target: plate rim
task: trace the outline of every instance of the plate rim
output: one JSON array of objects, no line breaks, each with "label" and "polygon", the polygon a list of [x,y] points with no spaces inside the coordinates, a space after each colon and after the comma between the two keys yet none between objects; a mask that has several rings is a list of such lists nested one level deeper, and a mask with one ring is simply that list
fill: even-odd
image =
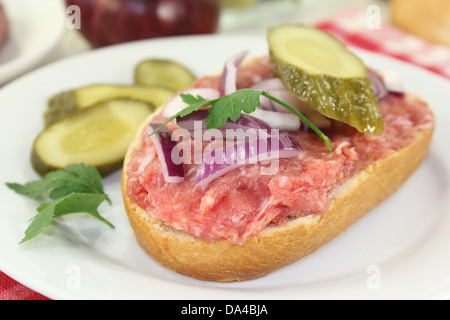
[{"label": "plate rim", "polygon": [[[20,55],[18,57],[1,64],[0,65],[0,72],[5,74],[0,79],[0,86],[4,85],[34,68],[39,66],[40,63],[44,62],[46,55],[54,49],[62,40],[67,30],[64,24],[65,18],[64,7],[62,1],[47,0],[45,3],[40,3],[39,6],[44,6],[48,7],[50,4],[50,10],[45,10],[49,12],[50,16],[59,11],[61,16],[52,18],[55,23],[60,18],[61,28],[54,28],[55,32],[51,33],[51,37],[45,37],[47,40],[44,45],[39,46],[32,54]],[[12,0],[3,0],[5,9],[9,7],[18,7],[25,4]],[[8,16],[9,24],[9,28],[13,27],[16,23],[13,21],[14,17]],[[36,12],[31,11],[36,18],[39,18]],[[1,47],[7,46],[9,39]],[[31,3],[35,3],[32,0]],[[11,30],[9,32],[11,35]]]}]

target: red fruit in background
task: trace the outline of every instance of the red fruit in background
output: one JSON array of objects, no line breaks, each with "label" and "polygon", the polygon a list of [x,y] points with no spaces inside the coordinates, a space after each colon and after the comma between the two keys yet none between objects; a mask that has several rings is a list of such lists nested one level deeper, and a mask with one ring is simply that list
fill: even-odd
[{"label": "red fruit in background", "polygon": [[67,6],[74,5],[80,7],[81,21],[81,32],[94,48],[125,42],[157,37],[192,34],[204,34],[217,32],[220,10],[220,0],[214,0],[66,0]]},{"label": "red fruit in background", "polygon": [[0,3],[0,47],[6,39],[8,35],[8,23],[5,11],[3,7],[1,1]]}]

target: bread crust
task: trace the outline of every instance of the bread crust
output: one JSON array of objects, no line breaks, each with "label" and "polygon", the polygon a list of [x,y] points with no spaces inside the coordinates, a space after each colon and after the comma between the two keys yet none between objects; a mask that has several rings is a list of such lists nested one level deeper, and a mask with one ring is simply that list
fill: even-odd
[{"label": "bread crust", "polygon": [[447,0],[391,0],[390,6],[391,16],[393,23],[406,31],[423,38],[436,43],[448,46],[450,46],[450,2]]},{"label": "bread crust", "polygon": [[[127,196],[127,167],[133,148],[140,143],[136,139],[130,147],[124,162],[122,181],[122,189],[124,204],[130,223],[141,246],[160,264],[178,273],[202,280],[223,282],[249,280],[261,277],[290,264],[312,253],[339,235],[356,221],[381,203],[399,188],[418,167],[427,153],[433,133],[433,129],[424,129],[419,131],[414,140],[401,150],[373,163],[334,190],[329,209],[325,214],[313,215],[294,219],[285,226],[270,226],[257,236],[250,238],[241,245],[232,244],[225,240],[210,242],[199,240],[190,235],[166,225],[162,222],[153,218]],[[141,128],[135,137],[140,137]]]}]

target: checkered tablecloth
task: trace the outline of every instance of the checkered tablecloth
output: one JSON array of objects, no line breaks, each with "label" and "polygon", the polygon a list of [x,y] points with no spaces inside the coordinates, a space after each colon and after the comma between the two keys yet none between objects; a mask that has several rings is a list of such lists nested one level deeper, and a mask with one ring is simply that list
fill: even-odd
[{"label": "checkered tablecloth", "polygon": [[8,276],[2,272],[0,272],[0,300],[49,300],[48,298],[32,290],[16,281]]},{"label": "checkered tablecloth", "polygon": [[316,24],[317,27],[327,31],[334,35],[346,44],[383,54],[411,63],[450,79],[450,47],[430,42],[403,31],[395,26],[385,19],[378,24],[374,21],[372,12],[358,7],[351,7],[331,17]]}]

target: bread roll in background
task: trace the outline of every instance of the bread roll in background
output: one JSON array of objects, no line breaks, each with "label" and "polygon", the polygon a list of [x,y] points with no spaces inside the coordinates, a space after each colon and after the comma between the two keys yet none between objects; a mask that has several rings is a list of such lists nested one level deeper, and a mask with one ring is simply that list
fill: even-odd
[{"label": "bread roll in background", "polygon": [[391,18],[394,24],[408,32],[425,39],[433,42],[445,45],[450,47],[450,0],[391,0]]}]

